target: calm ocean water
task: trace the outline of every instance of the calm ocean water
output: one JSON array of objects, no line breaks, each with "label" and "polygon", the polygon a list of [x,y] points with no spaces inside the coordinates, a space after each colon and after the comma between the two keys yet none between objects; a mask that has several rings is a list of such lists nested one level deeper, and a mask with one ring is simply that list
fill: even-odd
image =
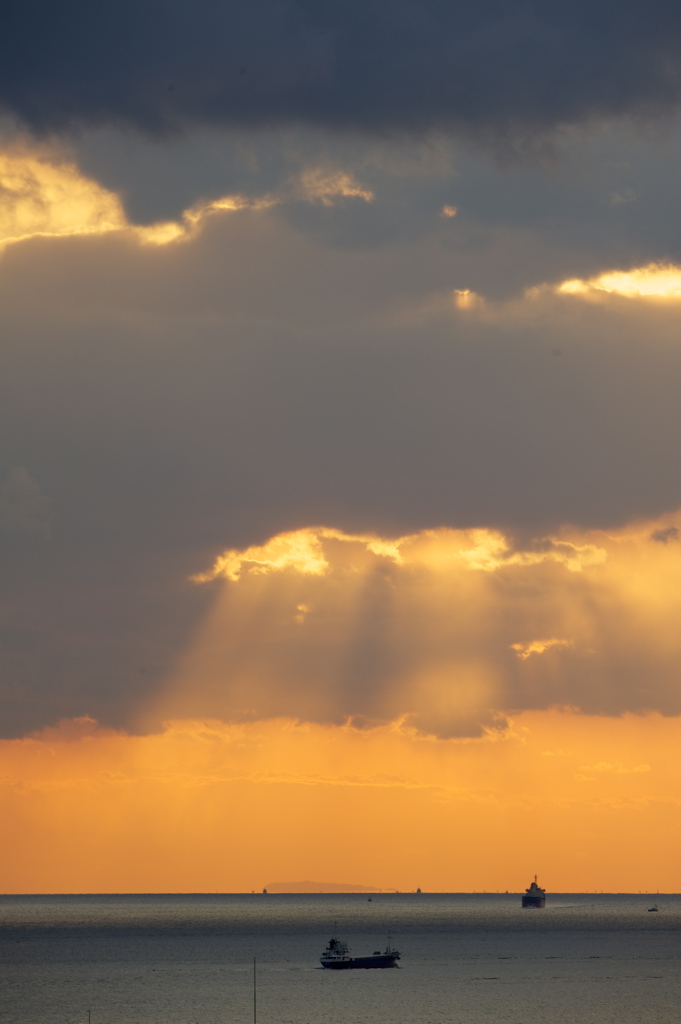
[{"label": "calm ocean water", "polygon": [[[87,1024],[89,1008],[92,1024],[249,1024],[253,1021],[252,960],[257,957],[258,1024],[530,1024],[677,1024],[681,1018],[681,895],[551,895],[545,911],[520,910],[518,895],[422,894],[322,895],[258,895],[0,896],[0,1018],[3,1024]],[[390,936],[403,956],[400,970],[333,972],[319,968],[318,959],[336,923],[338,933],[357,954],[373,951]],[[647,913],[655,902],[660,912]]]}]

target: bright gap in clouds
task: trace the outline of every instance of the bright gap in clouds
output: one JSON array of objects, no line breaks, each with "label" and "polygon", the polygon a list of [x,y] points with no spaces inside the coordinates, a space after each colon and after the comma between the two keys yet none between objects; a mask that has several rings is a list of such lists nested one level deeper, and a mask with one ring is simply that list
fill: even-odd
[{"label": "bright gap in clouds", "polygon": [[559,293],[589,298],[603,293],[623,296],[629,298],[652,299],[681,299],[681,268],[669,264],[653,263],[648,265],[627,271],[609,271],[598,276],[587,280],[574,279],[563,282],[557,289]]}]

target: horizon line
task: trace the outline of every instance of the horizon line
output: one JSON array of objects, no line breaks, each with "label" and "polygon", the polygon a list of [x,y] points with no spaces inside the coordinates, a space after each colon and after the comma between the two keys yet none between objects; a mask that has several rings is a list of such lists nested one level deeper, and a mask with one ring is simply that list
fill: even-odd
[{"label": "horizon line", "polygon": [[[0,898],[91,896],[95,897],[126,896],[239,896],[243,895],[266,896],[346,896],[355,895],[367,897],[368,891],[371,896],[450,895],[464,896],[499,895],[522,895],[525,890],[403,890],[389,889],[369,891],[365,889],[356,891],[274,892],[259,890],[236,890],[192,891],[188,890],[166,891],[96,891],[64,892],[34,892],[0,893]],[[641,890],[637,891],[625,890],[551,890],[546,893],[552,896],[605,895],[648,896],[681,896],[681,891]]]}]

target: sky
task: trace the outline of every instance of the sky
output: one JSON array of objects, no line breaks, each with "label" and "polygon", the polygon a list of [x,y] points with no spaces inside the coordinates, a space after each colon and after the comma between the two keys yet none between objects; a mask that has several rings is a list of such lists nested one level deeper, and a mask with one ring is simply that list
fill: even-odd
[{"label": "sky", "polygon": [[[228,0],[140,0],[112,5],[69,1],[8,6],[0,59],[0,804],[11,838],[0,854],[6,892],[246,891],[301,879],[431,891],[521,890],[537,871],[550,891],[678,891],[681,632],[680,311],[681,12],[668,2],[539,2]],[[341,852],[331,878],[326,855],[331,845]]]}]

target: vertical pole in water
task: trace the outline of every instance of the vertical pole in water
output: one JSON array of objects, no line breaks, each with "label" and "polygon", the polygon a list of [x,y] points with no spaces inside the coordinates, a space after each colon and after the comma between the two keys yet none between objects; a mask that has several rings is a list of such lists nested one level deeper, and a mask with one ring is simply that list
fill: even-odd
[{"label": "vertical pole in water", "polygon": [[256,959],[254,956],[253,965],[253,1024],[257,1024],[257,1015],[256,992]]},{"label": "vertical pole in water", "polygon": [[88,1024],[91,1024],[91,1010],[92,1009],[88,1008]]}]

